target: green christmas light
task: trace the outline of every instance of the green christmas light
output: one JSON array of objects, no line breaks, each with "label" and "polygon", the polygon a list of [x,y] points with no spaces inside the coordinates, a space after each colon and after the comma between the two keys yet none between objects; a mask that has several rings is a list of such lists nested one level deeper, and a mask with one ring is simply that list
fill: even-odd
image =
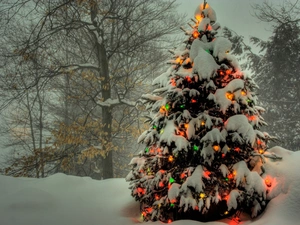
[{"label": "green christmas light", "polygon": [[170,206],[173,207],[176,205],[173,203],[171,203]]},{"label": "green christmas light", "polygon": [[181,109],[185,108],[185,106],[183,103],[181,106],[180,104],[180,108],[183,108]]},{"label": "green christmas light", "polygon": [[166,110],[169,110],[170,109],[170,105],[167,103],[165,106]]},{"label": "green christmas light", "polygon": [[171,177],[169,180],[169,183],[171,183],[175,182],[175,179]]},{"label": "green christmas light", "polygon": [[155,125],[153,125],[153,129],[156,129],[158,127]]},{"label": "green christmas light", "polygon": [[161,129],[160,134],[164,133],[164,131],[165,130]]},{"label": "green christmas light", "polygon": [[226,181],[229,181],[229,178],[225,178]]},{"label": "green christmas light", "polygon": [[145,148],[145,152],[149,153],[147,152],[149,152],[149,148],[147,148],[149,147]]},{"label": "green christmas light", "polygon": [[194,151],[198,151],[199,149],[199,147],[195,145],[194,144],[193,149]]},{"label": "green christmas light", "polygon": [[210,54],[210,50],[206,50],[206,52]]}]

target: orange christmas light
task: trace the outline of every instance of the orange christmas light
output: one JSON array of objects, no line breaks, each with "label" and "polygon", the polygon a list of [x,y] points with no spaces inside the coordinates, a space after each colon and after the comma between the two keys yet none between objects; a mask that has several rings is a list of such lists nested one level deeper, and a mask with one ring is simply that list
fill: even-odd
[{"label": "orange christmas light", "polygon": [[213,150],[215,151],[219,151],[220,150],[220,146],[218,145],[213,145]]},{"label": "orange christmas light", "polygon": [[185,132],[181,131],[178,131],[178,135],[183,136],[185,135]]},{"label": "orange christmas light", "polygon": [[271,187],[272,184],[270,179],[268,178],[265,179],[265,184],[269,187]]},{"label": "orange christmas light", "polygon": [[176,63],[181,65],[183,62],[183,61],[179,56],[175,61]]},{"label": "orange christmas light", "polygon": [[233,99],[234,101],[234,97],[235,97],[233,93],[227,92],[226,94],[226,98],[232,101]]},{"label": "orange christmas light", "polygon": [[255,121],[256,120],[256,116],[252,115],[254,116],[250,116],[247,118],[251,121]]},{"label": "orange christmas light", "polygon": [[261,154],[263,154],[265,152],[264,149],[259,149],[258,153],[259,152]]},{"label": "orange christmas light", "polygon": [[168,159],[169,162],[173,162],[174,161],[174,157],[170,155]]},{"label": "orange christmas light", "polygon": [[226,70],[226,75],[230,75],[232,71],[230,70]]},{"label": "orange christmas light", "polygon": [[197,100],[193,99],[191,99],[191,103],[197,103]]},{"label": "orange christmas light", "polygon": [[170,82],[172,86],[176,86],[176,81],[173,79],[172,78]]},{"label": "orange christmas light", "polygon": [[165,114],[166,110],[165,106],[163,106],[161,107],[159,112],[163,114],[164,112]]},{"label": "orange christmas light", "polygon": [[193,34],[193,36],[196,40],[199,36],[199,32],[198,31],[194,31]]}]

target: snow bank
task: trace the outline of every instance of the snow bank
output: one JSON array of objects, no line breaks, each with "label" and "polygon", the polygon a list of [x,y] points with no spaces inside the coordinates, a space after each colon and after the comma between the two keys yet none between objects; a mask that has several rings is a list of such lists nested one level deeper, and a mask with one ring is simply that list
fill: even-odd
[{"label": "snow bank", "polygon": [[[43,179],[19,178],[0,176],[0,225],[7,225],[98,225],[133,225],[137,223],[145,225],[161,225],[161,222],[154,222],[140,223],[139,204],[131,197],[127,182],[123,179],[111,179],[100,181],[92,180],[91,178],[83,177],[68,176],[63,174],[57,174]],[[292,152],[279,147],[275,147],[268,151],[284,158],[280,161],[276,161],[266,158],[266,162],[265,166],[266,172],[265,177],[270,179],[272,185],[267,196],[271,200],[263,214],[253,220],[243,216],[240,224],[247,225],[296,225],[300,224],[300,215],[299,211],[300,207],[300,152]],[[195,221],[176,221],[171,224],[178,225],[199,225],[203,224],[208,225],[232,225],[237,224],[232,220],[226,219],[221,221],[215,222],[203,223]]]}]

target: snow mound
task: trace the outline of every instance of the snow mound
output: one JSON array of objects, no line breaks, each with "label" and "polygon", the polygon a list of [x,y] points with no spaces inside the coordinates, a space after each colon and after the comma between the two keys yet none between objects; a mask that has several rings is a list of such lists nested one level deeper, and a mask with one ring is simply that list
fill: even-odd
[{"label": "snow mound", "polygon": [[[139,204],[131,197],[127,182],[123,179],[111,179],[99,181],[86,177],[82,177],[68,176],[60,173],[49,177],[41,179],[23,178],[16,178],[0,176],[0,225],[54,225],[133,225],[137,223],[145,225],[162,225],[161,221],[142,223],[140,219]],[[266,157],[266,162],[265,166],[266,172],[263,177],[270,179],[271,183],[267,197],[270,201],[265,210],[259,217],[252,220],[243,215],[241,225],[298,225],[300,220],[299,207],[300,209],[300,152],[295,152],[289,151],[280,147],[275,147],[270,149],[268,154],[276,154],[284,159],[275,161]],[[196,221],[185,220],[172,222],[175,225],[233,225],[238,224],[228,218],[221,221],[203,223]]]}]

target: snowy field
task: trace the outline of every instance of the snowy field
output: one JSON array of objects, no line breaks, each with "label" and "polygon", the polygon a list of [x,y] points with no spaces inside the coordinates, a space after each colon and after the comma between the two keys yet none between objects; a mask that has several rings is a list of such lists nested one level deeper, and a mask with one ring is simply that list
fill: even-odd
[{"label": "snowy field", "polygon": [[[44,179],[16,178],[0,176],[0,225],[131,225],[141,223],[140,219],[139,206],[130,195],[129,184],[123,179],[111,179],[100,181],[85,177],[84,178],[64,175],[65,174],[56,174]],[[269,193],[269,198],[272,198],[264,213],[253,221],[244,216],[239,224],[248,225],[300,225],[300,152],[291,152],[275,146],[270,152],[274,152],[279,156],[283,157],[283,161],[274,161],[267,159],[266,168],[267,173],[272,181],[272,186]],[[234,220],[228,219],[216,222],[203,223],[195,221],[176,221],[171,224],[178,225],[233,225],[237,224]],[[153,225],[164,224],[160,222],[148,222],[143,224]]]}]

